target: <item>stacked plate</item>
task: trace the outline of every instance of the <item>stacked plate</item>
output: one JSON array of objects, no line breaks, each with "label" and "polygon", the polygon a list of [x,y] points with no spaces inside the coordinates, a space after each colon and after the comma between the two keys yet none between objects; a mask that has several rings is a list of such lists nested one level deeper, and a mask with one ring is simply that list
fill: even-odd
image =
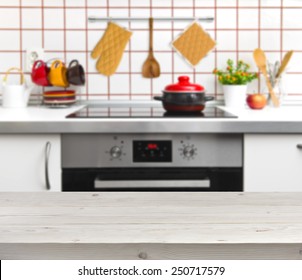
[{"label": "stacked plate", "polygon": [[66,107],[76,102],[76,95],[74,90],[64,90],[60,91],[48,91],[43,93],[43,102],[46,106],[57,107]]}]

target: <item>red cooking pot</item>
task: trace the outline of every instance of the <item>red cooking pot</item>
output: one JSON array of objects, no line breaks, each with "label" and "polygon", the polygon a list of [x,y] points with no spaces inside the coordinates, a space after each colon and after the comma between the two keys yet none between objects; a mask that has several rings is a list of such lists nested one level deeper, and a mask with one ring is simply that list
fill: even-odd
[{"label": "red cooking pot", "polygon": [[164,88],[163,92],[163,96],[155,96],[154,99],[157,100],[162,101],[164,109],[169,112],[199,112],[203,110],[206,102],[214,99],[214,96],[206,96],[204,87],[200,85],[190,83],[189,76],[180,76],[178,79],[178,83],[169,85]]}]

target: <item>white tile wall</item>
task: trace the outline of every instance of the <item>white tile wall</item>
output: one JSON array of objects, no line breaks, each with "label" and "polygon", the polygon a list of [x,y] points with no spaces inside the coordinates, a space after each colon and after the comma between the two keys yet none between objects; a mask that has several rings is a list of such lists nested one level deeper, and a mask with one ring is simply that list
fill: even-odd
[{"label": "white tile wall", "polygon": [[[20,22],[19,11],[16,9],[1,9],[0,12],[0,17],[1,19],[0,24],[0,28],[19,28],[20,24]],[[15,19],[16,20],[11,20],[11,19]]]},{"label": "white tile wall", "polygon": [[[298,83],[302,76],[301,62],[302,56],[302,0],[296,0],[134,0],[1,0],[0,7],[0,80],[9,67],[14,66],[25,68],[25,52],[27,48],[40,47],[45,48],[45,56],[47,60],[54,57],[64,59],[67,63],[73,59],[78,59],[87,71],[87,85],[80,89],[82,99],[135,99],[150,100],[154,94],[159,94],[166,85],[176,81],[178,75],[187,74],[195,81],[205,86],[208,93],[222,99],[221,88],[212,74],[212,70],[216,67],[223,67],[228,58],[245,60],[252,65],[251,71],[257,71],[252,56],[253,48],[260,47],[265,50],[269,59],[273,61],[281,59],[286,51],[293,49],[296,53],[288,69],[287,79],[289,99],[297,100],[302,98],[302,90]],[[156,17],[178,16],[176,17],[212,16],[216,18],[214,23],[203,23],[204,28],[217,40],[217,49],[207,56],[194,70],[176,53],[171,50],[171,42],[182,30],[188,26],[189,22],[155,22],[154,41],[155,56],[160,63],[162,74],[160,78],[152,80],[142,78],[141,73],[142,65],[147,56],[148,44],[148,22],[118,22],[123,26],[134,31],[130,43],[126,50],[116,75],[108,78],[98,74],[95,68],[95,61],[90,56],[90,52],[101,37],[106,27],[106,22],[88,23],[86,17],[91,15],[102,17],[148,17],[152,15]],[[250,84],[249,91],[259,90],[262,86],[257,81]]]},{"label": "white tile wall", "polygon": [[5,38],[5,40],[1,40],[0,49],[0,51],[6,51],[10,52],[11,51],[15,51],[20,50],[20,31],[18,30],[14,31],[6,30],[0,30],[0,38]]},{"label": "white tile wall", "polygon": [[[30,28],[37,29],[41,29],[42,27],[42,14],[41,9],[31,8],[23,8],[22,11],[21,16],[22,14],[22,28],[26,29]],[[18,16],[15,17],[10,19],[8,22],[13,21],[15,21],[12,19],[14,19],[18,20]],[[19,12],[17,13],[20,13],[21,12],[16,9],[14,10]],[[44,24],[47,24],[48,20],[47,22],[46,20]]]},{"label": "white tile wall", "polygon": [[43,24],[44,22],[44,28],[47,29],[63,29],[64,27],[64,11],[63,9],[45,8],[44,10],[43,8],[44,19]]},{"label": "white tile wall", "polygon": [[243,29],[258,28],[259,13],[258,9],[240,9],[238,15],[238,19],[239,27]]},{"label": "white tile wall", "polygon": [[28,0],[30,1],[23,0],[20,4],[25,7],[30,6],[40,6],[42,2],[42,0]]},{"label": "white tile wall", "polygon": [[22,49],[28,49],[33,47],[34,46],[41,46],[42,44],[42,32],[38,30],[23,30],[22,33]]},{"label": "white tile wall", "polygon": [[239,49],[243,51],[247,51],[251,52],[256,48],[258,47],[259,43],[258,32],[256,31],[244,30],[238,32],[239,48]]},{"label": "white tile wall", "polygon": [[216,20],[218,29],[236,29],[237,23],[237,15],[236,17],[237,10],[235,9],[217,9],[217,18]]}]

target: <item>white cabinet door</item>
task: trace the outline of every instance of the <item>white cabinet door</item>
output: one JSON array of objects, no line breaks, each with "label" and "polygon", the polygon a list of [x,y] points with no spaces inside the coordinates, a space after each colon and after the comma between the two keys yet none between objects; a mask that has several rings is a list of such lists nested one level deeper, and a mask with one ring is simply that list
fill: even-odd
[{"label": "white cabinet door", "polygon": [[280,135],[262,134],[260,135],[244,135],[244,190],[248,192],[302,192],[302,149],[296,146],[302,143],[302,135]]},{"label": "white cabinet door", "polygon": [[61,143],[59,134],[45,134],[41,135],[37,134],[26,135],[22,134],[5,135],[1,134],[0,137],[0,191],[47,191],[47,173],[49,179],[50,191],[61,191]]}]

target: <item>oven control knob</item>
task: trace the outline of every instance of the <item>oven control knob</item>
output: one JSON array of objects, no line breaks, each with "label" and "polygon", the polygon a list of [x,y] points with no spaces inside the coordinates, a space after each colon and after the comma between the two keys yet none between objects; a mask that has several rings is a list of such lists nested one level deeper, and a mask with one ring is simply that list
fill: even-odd
[{"label": "oven control knob", "polygon": [[193,147],[195,146],[187,145],[189,146],[185,146],[183,149],[183,155],[184,157],[189,159],[193,157],[194,157],[194,156],[196,153],[196,148]]},{"label": "oven control knob", "polygon": [[122,149],[120,147],[116,146],[112,147],[110,151],[110,155],[112,158],[116,158],[117,159],[121,157],[122,153]]}]

